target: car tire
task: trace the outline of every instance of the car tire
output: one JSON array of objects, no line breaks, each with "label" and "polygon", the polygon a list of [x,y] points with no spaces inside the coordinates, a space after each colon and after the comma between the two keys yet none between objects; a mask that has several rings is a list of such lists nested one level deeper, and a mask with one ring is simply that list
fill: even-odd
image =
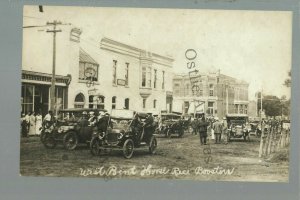
[{"label": "car tire", "polygon": [[156,152],[157,145],[157,141],[155,136],[152,136],[150,140],[149,146],[149,150],[150,154],[155,154]]},{"label": "car tire", "polygon": [[130,159],[132,157],[134,150],[134,143],[132,139],[126,139],[123,145],[123,155],[126,159]]},{"label": "car tire", "polygon": [[75,132],[71,131],[73,132],[69,132],[64,136],[63,141],[63,142],[65,149],[70,150],[74,150],[77,146],[78,142],[78,138]]},{"label": "car tire", "polygon": [[90,150],[91,154],[95,156],[99,156],[101,152],[100,145],[101,147],[100,143],[100,139],[96,137],[92,139],[90,143]]},{"label": "car tire", "polygon": [[53,149],[55,148],[57,144],[52,134],[48,133],[42,132],[40,137],[41,141],[46,148],[49,149]]}]

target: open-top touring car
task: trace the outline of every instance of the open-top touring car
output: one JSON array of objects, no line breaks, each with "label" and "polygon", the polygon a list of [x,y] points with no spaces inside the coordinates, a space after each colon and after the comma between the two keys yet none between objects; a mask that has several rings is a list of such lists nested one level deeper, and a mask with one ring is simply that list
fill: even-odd
[{"label": "open-top touring car", "polygon": [[44,125],[41,132],[41,141],[46,148],[55,148],[58,143],[62,143],[67,150],[74,150],[80,143],[89,145],[90,140],[91,142],[93,132],[96,127],[89,122],[89,113],[93,111],[96,118],[100,112],[106,112],[106,110],[102,109],[78,108],[73,108],[71,109],[59,110],[57,118],[52,124],[48,126]]},{"label": "open-top touring car", "polygon": [[150,153],[152,154],[156,153],[157,141],[154,135],[153,136],[154,129],[150,127],[147,131],[142,125],[138,127],[133,127],[133,119],[137,114],[141,118],[146,118],[146,116],[142,114],[134,113],[134,111],[128,110],[122,110],[114,109],[111,114],[109,118],[108,124],[106,129],[102,131],[99,131],[93,135],[90,145],[90,151],[92,155],[101,155],[105,153],[109,152],[113,150],[120,150],[123,152],[123,156],[128,159],[132,157],[134,150],[138,148],[147,147]]},{"label": "open-top touring car", "polygon": [[182,137],[184,133],[185,128],[183,120],[181,120],[181,116],[180,114],[172,113],[162,113],[161,116],[161,121],[159,127],[158,134],[162,134],[166,136],[164,137],[168,137],[170,138],[173,134],[177,134],[179,136],[177,137]]}]

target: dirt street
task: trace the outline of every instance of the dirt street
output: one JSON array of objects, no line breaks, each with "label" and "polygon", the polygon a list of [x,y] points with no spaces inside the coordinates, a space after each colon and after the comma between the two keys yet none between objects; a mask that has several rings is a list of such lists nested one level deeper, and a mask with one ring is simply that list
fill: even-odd
[{"label": "dirt street", "polygon": [[[228,144],[214,144],[212,139],[209,145],[200,146],[199,136],[192,135],[187,133],[181,138],[173,137],[169,139],[168,138],[158,137],[158,147],[155,155],[150,155],[147,148],[141,149],[137,149],[131,159],[127,159],[123,158],[122,153],[117,151],[109,152],[105,155],[97,157],[91,155],[86,145],[83,145],[73,151],[64,150],[62,145],[58,145],[55,149],[46,149],[41,143],[38,137],[21,138],[20,169],[21,176],[58,176],[89,177],[116,178],[144,178],[177,179],[202,180],[243,181],[262,181],[266,182],[273,181],[288,182],[288,161],[271,162],[261,161],[258,157],[259,139],[253,136],[249,142],[235,140]],[[211,160],[207,157],[211,154]]]}]

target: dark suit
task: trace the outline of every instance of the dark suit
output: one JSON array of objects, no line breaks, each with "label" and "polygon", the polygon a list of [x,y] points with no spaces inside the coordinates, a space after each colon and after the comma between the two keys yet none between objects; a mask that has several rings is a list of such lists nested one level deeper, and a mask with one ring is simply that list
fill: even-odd
[{"label": "dark suit", "polygon": [[105,116],[101,118],[100,118],[97,123],[98,130],[101,132],[106,132],[108,126],[109,120],[109,116]]}]

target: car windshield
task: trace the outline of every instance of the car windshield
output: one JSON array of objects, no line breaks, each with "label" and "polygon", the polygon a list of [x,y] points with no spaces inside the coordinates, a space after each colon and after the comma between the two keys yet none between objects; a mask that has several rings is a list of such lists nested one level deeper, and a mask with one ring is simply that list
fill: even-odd
[{"label": "car windshield", "polygon": [[82,114],[81,112],[65,112],[61,111],[63,112],[59,112],[57,116],[57,120],[62,121],[77,121],[81,118]]},{"label": "car windshield", "polygon": [[127,130],[129,127],[132,120],[128,119],[116,118],[111,118],[111,121],[113,129],[118,129]]}]

